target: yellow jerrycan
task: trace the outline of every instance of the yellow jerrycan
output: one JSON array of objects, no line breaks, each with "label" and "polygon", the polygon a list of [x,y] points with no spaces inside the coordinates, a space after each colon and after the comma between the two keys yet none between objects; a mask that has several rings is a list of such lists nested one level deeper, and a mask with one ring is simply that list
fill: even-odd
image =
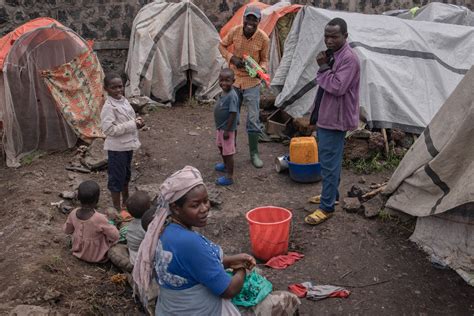
[{"label": "yellow jerrycan", "polygon": [[290,146],[290,161],[294,163],[301,164],[310,164],[318,162],[318,150],[316,140],[313,136],[308,137],[295,137],[291,139]]}]

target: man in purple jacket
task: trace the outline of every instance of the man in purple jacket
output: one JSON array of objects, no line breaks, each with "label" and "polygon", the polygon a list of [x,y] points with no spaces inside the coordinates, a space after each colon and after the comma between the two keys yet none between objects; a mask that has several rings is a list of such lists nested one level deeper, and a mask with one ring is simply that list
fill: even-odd
[{"label": "man in purple jacket", "polygon": [[335,18],[328,23],[324,30],[325,42],[328,50],[317,55],[317,62],[320,67],[317,74],[316,80],[319,87],[312,116],[312,120],[317,122],[318,149],[322,172],[322,190],[321,195],[313,197],[311,201],[320,204],[319,208],[305,218],[305,222],[312,225],[320,224],[332,216],[339,196],[338,190],[342,165],[344,142],[346,131],[357,129],[359,118],[359,96],[360,64],[357,56],[347,42],[347,24],[342,18]]}]

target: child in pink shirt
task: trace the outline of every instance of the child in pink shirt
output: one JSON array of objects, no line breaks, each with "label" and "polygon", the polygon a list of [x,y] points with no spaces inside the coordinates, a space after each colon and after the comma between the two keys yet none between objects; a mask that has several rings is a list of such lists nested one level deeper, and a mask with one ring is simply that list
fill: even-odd
[{"label": "child in pink shirt", "polygon": [[119,232],[116,227],[108,223],[108,219],[105,215],[98,213],[95,209],[99,200],[100,192],[100,186],[95,182],[90,180],[81,183],[78,190],[78,198],[81,204],[81,207],[73,210],[69,215],[63,229],[66,234],[72,234],[72,251],[73,255],[82,260],[93,263],[102,262],[107,261],[107,251],[119,240]]}]

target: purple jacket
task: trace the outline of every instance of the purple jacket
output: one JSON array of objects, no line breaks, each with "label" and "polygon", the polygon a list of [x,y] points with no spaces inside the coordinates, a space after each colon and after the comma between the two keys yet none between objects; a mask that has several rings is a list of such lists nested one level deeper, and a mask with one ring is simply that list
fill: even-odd
[{"label": "purple jacket", "polygon": [[359,94],[360,68],[359,59],[347,42],[339,50],[334,53],[335,62],[330,70],[324,67],[320,68],[317,74],[316,80],[319,86],[322,87],[325,91],[321,101],[317,126],[326,129],[344,131],[353,130],[358,127],[359,117]]}]

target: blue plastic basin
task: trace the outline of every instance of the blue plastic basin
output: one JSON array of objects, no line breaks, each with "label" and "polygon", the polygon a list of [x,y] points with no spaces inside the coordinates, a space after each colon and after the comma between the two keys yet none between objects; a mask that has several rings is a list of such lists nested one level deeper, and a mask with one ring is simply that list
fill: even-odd
[{"label": "blue plastic basin", "polygon": [[289,173],[291,179],[296,182],[303,183],[312,183],[317,182],[321,180],[321,167],[320,163],[306,164],[299,164],[288,161],[288,165]]}]

